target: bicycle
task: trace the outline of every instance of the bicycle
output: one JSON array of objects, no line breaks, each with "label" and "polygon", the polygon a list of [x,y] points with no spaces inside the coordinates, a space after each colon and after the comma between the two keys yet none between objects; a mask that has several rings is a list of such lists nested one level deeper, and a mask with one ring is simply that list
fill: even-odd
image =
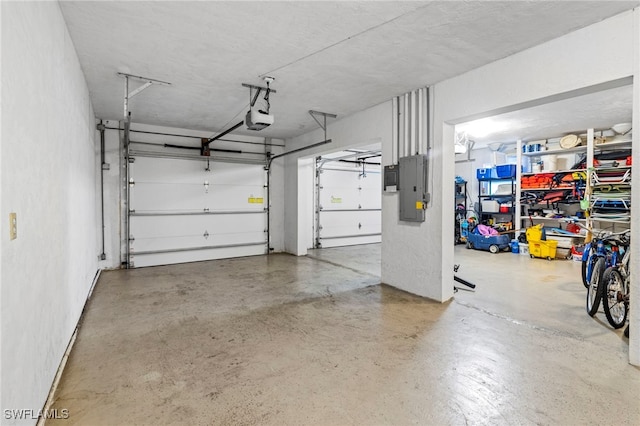
[{"label": "bicycle", "polygon": [[628,230],[620,233],[610,234],[595,239],[596,247],[595,253],[592,254],[590,264],[587,265],[587,270],[591,269],[588,290],[587,288],[586,307],[587,313],[592,317],[597,313],[603,296],[604,290],[603,279],[605,270],[619,263],[620,255],[620,248],[624,248],[627,244],[626,239],[621,237],[629,232]]},{"label": "bicycle", "polygon": [[610,267],[605,270],[602,280],[604,284],[602,298],[604,311],[610,325],[615,329],[623,327],[626,322],[629,306],[630,275],[628,270],[630,255],[630,246],[626,251],[620,263]]},{"label": "bicycle", "polygon": [[627,232],[627,230],[617,234],[613,234],[607,231],[592,231],[581,223],[574,221],[570,222],[573,223],[595,235],[590,242],[586,243],[582,255],[581,274],[584,287],[588,289],[592,274],[597,258],[593,254],[597,254],[604,257],[611,248],[607,246],[604,243],[606,239],[612,236],[621,235]]}]

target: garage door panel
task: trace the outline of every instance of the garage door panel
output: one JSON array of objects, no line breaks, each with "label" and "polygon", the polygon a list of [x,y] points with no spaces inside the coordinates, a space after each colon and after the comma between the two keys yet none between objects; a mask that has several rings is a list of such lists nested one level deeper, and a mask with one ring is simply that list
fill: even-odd
[{"label": "garage door panel", "polygon": [[322,247],[325,248],[338,247],[364,244],[377,243],[381,243],[381,236],[379,235],[377,236],[366,236],[355,238],[344,238],[328,239],[322,240]]},{"label": "garage door panel", "polygon": [[245,185],[264,186],[265,174],[264,166],[258,165],[241,165],[229,163],[215,163],[210,166],[212,179],[209,182],[221,185],[236,185],[241,184]]},{"label": "garage door panel", "polygon": [[130,178],[137,182],[169,182],[178,184],[183,183],[203,183],[208,173],[205,170],[204,163],[199,161],[159,158],[139,157],[135,157],[134,163],[130,164]]},{"label": "garage door panel", "polygon": [[211,234],[207,237],[200,235],[174,236],[163,236],[142,238],[137,237],[131,243],[131,253],[135,255],[138,253],[171,250],[196,249],[204,247],[215,246],[223,247],[233,245],[239,245],[259,243],[266,244],[266,240],[264,230],[259,231],[238,233]]},{"label": "garage door panel", "polygon": [[363,208],[372,208],[381,209],[381,203],[382,199],[381,197],[380,188],[375,189],[362,189],[359,194],[359,202]]},{"label": "garage door panel", "polygon": [[203,211],[206,206],[204,202],[206,193],[203,185],[187,184],[157,183],[152,184],[146,183],[136,183],[134,187],[130,189],[130,197],[132,209],[138,212],[152,211],[157,212],[166,211],[166,212],[189,211]]},{"label": "garage door panel", "polygon": [[162,237],[169,237],[191,235],[203,235],[206,231],[210,234],[219,234],[245,232],[264,231],[266,224],[266,216],[263,212],[254,214],[232,215],[205,215],[183,216],[132,216],[131,221],[132,235],[136,238],[146,238],[155,236]]},{"label": "garage door panel", "polygon": [[238,185],[234,186],[228,185],[216,185],[211,187],[205,197],[206,203],[206,207],[213,211],[228,211],[263,210],[266,199],[265,194],[265,188],[261,185]]},{"label": "garage door panel", "polygon": [[360,244],[380,241],[381,225],[381,179],[379,166],[368,166],[364,177],[361,173],[362,167],[337,170],[332,167],[323,169],[318,175],[319,183],[319,228],[317,236],[322,247],[331,247],[345,245]]},{"label": "garage door panel", "polygon": [[161,265],[165,265],[182,263],[200,261],[259,255],[265,254],[265,249],[263,245],[258,245],[247,247],[232,247],[181,252],[167,253],[160,253],[134,256],[133,267],[143,267]]},{"label": "garage door panel", "polygon": [[[130,217],[130,259],[136,267],[267,253],[266,240],[265,183],[266,177],[264,166],[251,164],[210,162],[210,171],[205,171],[205,162],[194,160],[138,157],[135,162],[130,164],[130,176],[134,179],[130,189],[130,207],[134,212]],[[167,214],[172,213],[203,213],[208,211],[212,214]],[[229,214],[213,214],[225,211]],[[209,248],[212,246],[223,246],[219,248]]]},{"label": "garage door panel", "polygon": [[381,218],[379,212],[374,211],[370,212],[321,212],[321,220],[322,228],[320,231],[320,238],[329,237],[353,235],[379,233],[381,228]]},{"label": "garage door panel", "polygon": [[320,204],[323,209],[355,209],[359,208],[368,209],[381,209],[381,195],[375,190],[360,190],[357,188],[335,188],[322,188],[320,195]]}]

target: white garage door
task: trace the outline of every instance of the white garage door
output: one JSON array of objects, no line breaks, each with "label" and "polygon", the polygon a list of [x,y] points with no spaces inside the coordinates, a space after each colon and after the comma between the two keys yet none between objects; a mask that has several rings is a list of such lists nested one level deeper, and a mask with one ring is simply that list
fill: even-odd
[{"label": "white garage door", "polygon": [[129,247],[130,267],[148,266],[263,254],[267,252],[266,219],[266,173],[263,165],[211,162],[208,170],[205,162],[186,159],[135,157],[134,162],[129,165],[130,184]]},{"label": "white garage door", "polygon": [[379,165],[368,165],[364,166],[346,163],[333,162],[316,169],[316,247],[332,247],[371,243],[381,242],[381,177]]}]

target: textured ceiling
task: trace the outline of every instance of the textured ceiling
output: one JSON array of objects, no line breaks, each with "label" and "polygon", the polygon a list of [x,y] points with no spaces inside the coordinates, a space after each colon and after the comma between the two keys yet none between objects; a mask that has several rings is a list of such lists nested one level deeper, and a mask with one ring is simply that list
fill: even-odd
[{"label": "textured ceiling", "polygon": [[614,124],[632,121],[633,95],[632,86],[625,86],[580,96],[531,108],[524,109],[462,124],[456,126],[456,132],[467,131],[468,138],[476,142],[475,147],[483,147],[492,143],[503,143],[514,142],[520,139],[527,141],[555,138],[574,133],[578,134],[585,133],[588,128],[603,130],[608,129]]},{"label": "textured ceiling", "polygon": [[241,83],[262,84],[261,76],[268,75],[277,78],[272,87],[278,91],[270,97],[275,124],[259,133],[245,130],[239,133],[285,138],[296,136],[318,126],[306,112],[311,109],[346,116],[413,89],[438,82],[614,15],[637,5],[639,1],[617,1],[399,2],[308,2],[302,1],[216,2],[105,2],[61,1],[61,8],[86,77],[96,115],[105,119],[122,118],[123,79],[115,74],[120,71],[171,82],[172,86],[153,86],[132,99],[130,107],[135,122],[218,132],[242,120],[248,108],[249,92]]}]

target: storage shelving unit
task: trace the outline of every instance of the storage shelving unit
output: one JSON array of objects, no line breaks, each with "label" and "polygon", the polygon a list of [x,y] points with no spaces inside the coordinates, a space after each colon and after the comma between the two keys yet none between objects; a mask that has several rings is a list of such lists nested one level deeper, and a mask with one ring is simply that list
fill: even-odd
[{"label": "storage shelving unit", "polygon": [[[489,224],[494,225],[500,223],[506,224],[511,222],[510,230],[514,225],[515,206],[519,205],[519,201],[516,192],[516,177],[508,177],[506,178],[496,178],[478,179],[478,188],[479,222],[485,224]],[[483,210],[483,201],[496,201],[499,200],[498,204],[510,204],[507,212],[495,211],[489,211]],[[510,184],[511,190],[509,194],[494,194],[494,187],[500,184]],[[483,190],[483,183],[486,188],[486,191]],[[509,221],[505,221],[506,217]]]},{"label": "storage shelving unit", "polygon": [[[522,152],[523,141],[518,141],[517,147],[518,153],[518,165],[522,165],[522,157],[535,157],[542,158],[549,155],[586,154],[585,168],[579,169],[569,169],[554,171],[544,171],[537,173],[521,173],[518,166],[517,179],[516,204],[521,205],[523,199],[522,194],[526,192],[542,192],[574,189],[584,190],[585,197],[589,199],[589,207],[586,218],[581,220],[586,223],[589,228],[594,227],[594,221],[597,228],[614,227],[615,232],[629,227],[629,223],[631,203],[630,197],[631,167],[625,164],[614,167],[610,165],[594,166],[594,157],[599,154],[631,148],[631,139],[620,137],[612,141],[599,144],[595,144],[595,129],[587,129],[587,144],[567,149],[557,149],[546,151]],[[569,187],[529,187],[521,188],[522,177],[533,176],[552,173],[557,174],[574,172],[585,172],[587,183],[586,187]],[[516,215],[516,222],[520,224],[523,230],[529,220],[529,216],[520,211]],[[534,222],[555,222],[560,226],[562,218],[552,218],[540,216],[533,218]],[[616,174],[620,179],[615,179]]]}]

